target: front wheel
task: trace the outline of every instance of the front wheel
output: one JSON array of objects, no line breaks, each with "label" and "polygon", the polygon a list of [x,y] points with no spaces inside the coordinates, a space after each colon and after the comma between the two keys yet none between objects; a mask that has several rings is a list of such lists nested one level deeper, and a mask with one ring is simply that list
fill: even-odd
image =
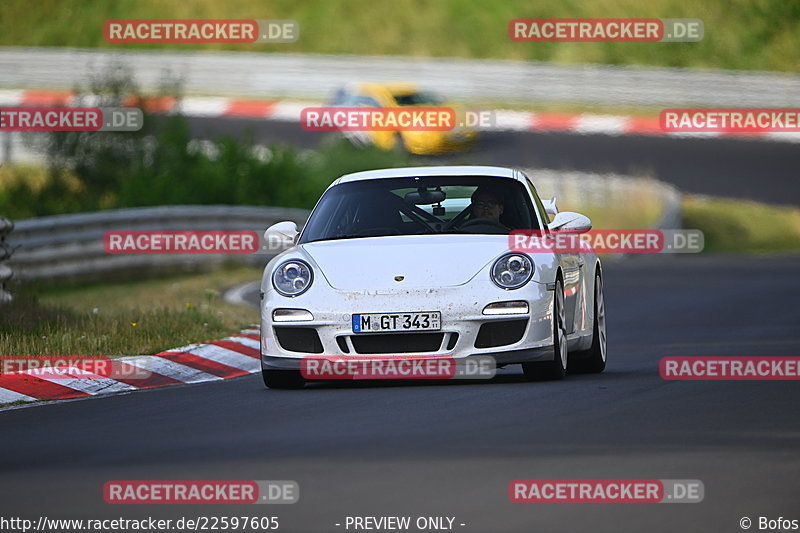
[{"label": "front wheel", "polygon": [[262,369],[262,375],[264,383],[269,389],[300,389],[304,387],[305,381],[300,372],[296,370],[272,370]]},{"label": "front wheel", "polygon": [[576,359],[570,362],[570,371],[581,373],[601,373],[605,369],[607,358],[606,323],[602,279],[598,273],[595,278],[594,307],[594,319],[592,344],[588,351],[575,353]]},{"label": "front wheel", "polygon": [[566,373],[568,358],[567,336],[566,327],[563,283],[559,278],[556,282],[553,306],[553,361],[523,363],[522,366],[525,377],[529,380],[558,380],[563,379]]}]

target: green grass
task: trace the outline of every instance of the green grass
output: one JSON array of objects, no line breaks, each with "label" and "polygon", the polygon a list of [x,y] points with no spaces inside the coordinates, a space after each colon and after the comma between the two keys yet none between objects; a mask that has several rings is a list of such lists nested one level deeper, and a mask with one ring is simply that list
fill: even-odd
[{"label": "green grass", "polygon": [[250,324],[258,322],[258,311],[253,308],[234,306],[221,300],[221,291],[237,284],[260,278],[260,269],[237,267],[222,269],[212,273],[177,276],[164,279],[110,283],[98,283],[65,288],[49,287],[10,287],[17,299],[0,314],[0,355],[149,355],[186,344],[219,338],[236,332]]},{"label": "green grass", "polygon": [[[461,57],[551,61],[567,63],[595,63],[767,70],[798,72],[800,65],[800,3],[793,0],[649,0],[606,0],[584,1],[506,0],[497,3],[480,0],[395,0],[387,3],[370,0],[325,1],[309,0],[186,0],[178,3],[155,0],[39,0],[33,10],[28,0],[4,0],[0,12],[0,45],[153,48],[161,45],[110,45],[102,37],[103,22],[108,19],[222,18],[295,19],[300,23],[300,40],[286,44],[238,44],[162,45],[171,48],[215,50],[226,49],[251,51],[383,55],[407,55],[423,57]],[[579,18],[622,17],[701,18],[705,24],[705,39],[698,43],[516,43],[507,36],[507,23],[514,18],[537,18],[541,17]]]},{"label": "green grass", "polygon": [[795,207],[773,206],[754,202],[712,197],[688,196],[683,200],[683,227],[689,229],[701,229],[705,236],[705,252],[763,252],[796,251],[800,250],[800,209]]}]

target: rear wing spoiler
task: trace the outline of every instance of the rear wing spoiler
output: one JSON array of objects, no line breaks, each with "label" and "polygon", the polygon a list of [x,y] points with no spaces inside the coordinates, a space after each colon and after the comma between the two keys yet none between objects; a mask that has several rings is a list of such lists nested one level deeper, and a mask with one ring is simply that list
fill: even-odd
[{"label": "rear wing spoiler", "polygon": [[546,212],[554,217],[559,212],[556,204],[556,197],[552,197],[550,200],[546,200],[542,202]]}]

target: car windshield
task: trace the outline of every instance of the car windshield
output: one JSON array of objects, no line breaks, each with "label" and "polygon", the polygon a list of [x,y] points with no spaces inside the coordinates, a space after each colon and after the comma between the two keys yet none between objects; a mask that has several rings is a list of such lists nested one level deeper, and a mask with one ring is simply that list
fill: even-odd
[{"label": "car windshield", "polygon": [[446,234],[509,234],[511,230],[539,228],[530,198],[523,184],[514,179],[479,176],[446,176],[378,179],[349,182],[332,187],[325,193],[309,218],[299,242],[304,243],[325,240],[401,235]]},{"label": "car windshield", "polygon": [[398,105],[403,106],[440,105],[443,103],[443,99],[439,96],[430,92],[412,92],[414,93],[395,94],[393,95]]}]

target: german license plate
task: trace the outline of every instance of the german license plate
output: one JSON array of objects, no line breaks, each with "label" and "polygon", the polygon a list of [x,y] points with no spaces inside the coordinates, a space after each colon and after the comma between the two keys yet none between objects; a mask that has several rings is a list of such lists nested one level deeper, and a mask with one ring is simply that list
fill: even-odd
[{"label": "german license plate", "polygon": [[415,312],[399,313],[386,313],[352,314],[352,329],[354,333],[396,332],[401,331],[435,331],[441,329],[441,312]]}]

